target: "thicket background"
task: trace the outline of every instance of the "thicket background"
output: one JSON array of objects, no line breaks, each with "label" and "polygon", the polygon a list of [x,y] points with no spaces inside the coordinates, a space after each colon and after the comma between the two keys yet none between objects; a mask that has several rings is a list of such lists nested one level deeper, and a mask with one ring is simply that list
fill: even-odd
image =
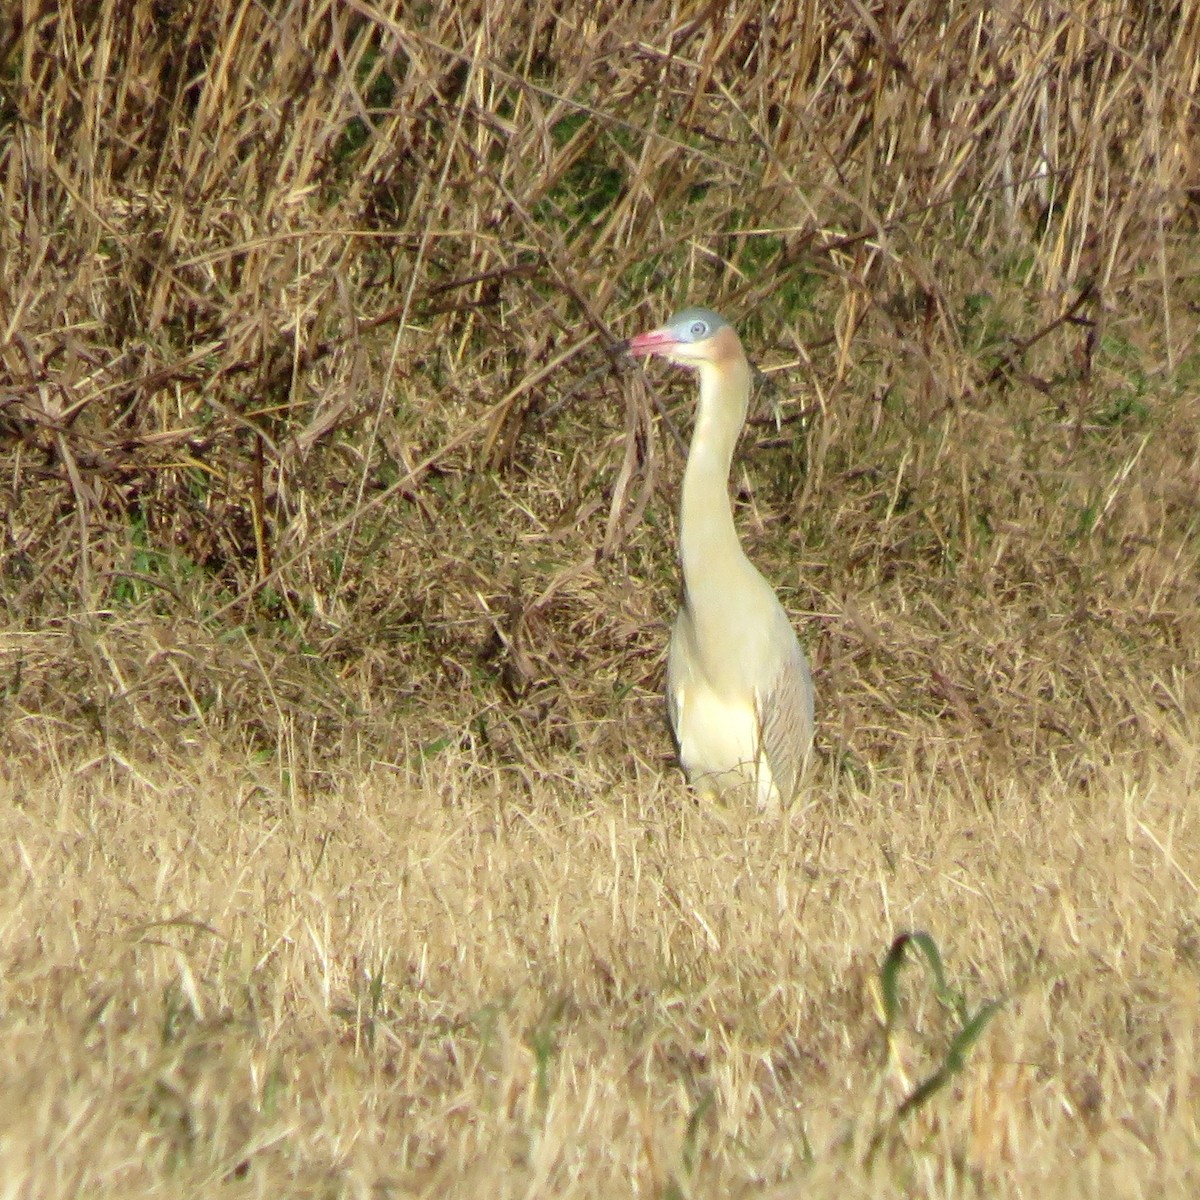
[{"label": "thicket background", "polygon": [[1196,184],[1200,15],[1194,5],[803,5],[434,5],[422,10],[344,3],[24,5],[5,38],[0,267],[4,607],[9,752],[36,748],[49,717],[58,736],[137,743],[168,755],[182,740],[233,735],[272,752],[284,738],[315,758],[354,744],[386,757],[463,738],[503,758],[559,744],[620,757],[631,725],[655,724],[664,630],[675,602],[674,504],[682,457],[668,426],[686,432],[690,382],[657,374],[651,386],[610,350],[685,302],[707,302],[736,322],[767,383],[737,471],[746,541],[797,617],[818,669],[824,747],[870,769],[896,753],[901,730],[972,741],[982,759],[1085,778],[1095,761],[1148,743],[1148,710],[1176,704],[1172,680],[1196,655]]}]

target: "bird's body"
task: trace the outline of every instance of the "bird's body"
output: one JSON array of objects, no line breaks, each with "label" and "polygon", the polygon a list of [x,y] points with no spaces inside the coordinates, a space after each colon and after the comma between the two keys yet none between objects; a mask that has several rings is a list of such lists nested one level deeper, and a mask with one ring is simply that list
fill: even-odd
[{"label": "bird's body", "polygon": [[668,709],[682,765],[693,785],[706,794],[748,788],[762,809],[793,801],[813,734],[813,688],[808,664],[787,616],[771,587],[746,556],[737,537],[728,490],[730,464],[749,404],[750,368],[736,333],[726,321],[706,309],[688,309],[676,315],[666,326],[632,339],[629,350],[636,355],[659,354],[699,372],[701,395],[683,483],[680,530],[680,555],[684,579],[684,600],[671,635],[667,677]]}]

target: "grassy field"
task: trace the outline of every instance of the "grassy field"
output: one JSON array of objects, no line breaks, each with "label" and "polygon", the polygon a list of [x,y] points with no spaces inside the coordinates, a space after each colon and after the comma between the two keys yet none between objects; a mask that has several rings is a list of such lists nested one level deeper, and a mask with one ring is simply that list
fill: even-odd
[{"label": "grassy field", "polygon": [[[1200,1192],[1200,755],[1200,4],[755,4],[400,4],[349,0],[161,5],[137,0],[29,0],[0,32],[0,1042],[0,1197],[1179,1196]],[[660,695],[668,624],[677,601],[676,512],[692,381],[621,356],[621,340],[695,301],[735,322],[761,374],[733,480],[744,541],[794,616],[818,684],[817,752],[803,800],[780,818],[697,804],[673,764]]]}]

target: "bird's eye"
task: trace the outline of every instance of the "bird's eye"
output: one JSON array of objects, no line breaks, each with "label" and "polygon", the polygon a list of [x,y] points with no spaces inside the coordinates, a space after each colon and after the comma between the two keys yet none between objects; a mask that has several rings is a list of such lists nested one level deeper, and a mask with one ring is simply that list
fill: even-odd
[{"label": "bird's eye", "polygon": [[694,337],[700,337],[706,335],[708,331],[707,323],[701,320],[697,320],[691,324],[689,332]]}]

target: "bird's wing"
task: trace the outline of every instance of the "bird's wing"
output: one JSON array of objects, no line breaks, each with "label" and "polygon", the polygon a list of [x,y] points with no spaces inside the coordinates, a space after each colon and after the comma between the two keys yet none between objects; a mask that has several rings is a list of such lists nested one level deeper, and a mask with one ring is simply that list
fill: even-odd
[{"label": "bird's wing", "polygon": [[813,735],[814,719],[813,685],[807,660],[789,624],[788,629],[788,649],[771,683],[757,698],[762,748],[782,804],[786,806],[793,800]]},{"label": "bird's wing", "polygon": [[690,621],[686,608],[681,608],[673,628],[669,645],[666,681],[666,698],[671,729],[678,747],[679,742],[685,692],[691,680],[692,675]]}]

